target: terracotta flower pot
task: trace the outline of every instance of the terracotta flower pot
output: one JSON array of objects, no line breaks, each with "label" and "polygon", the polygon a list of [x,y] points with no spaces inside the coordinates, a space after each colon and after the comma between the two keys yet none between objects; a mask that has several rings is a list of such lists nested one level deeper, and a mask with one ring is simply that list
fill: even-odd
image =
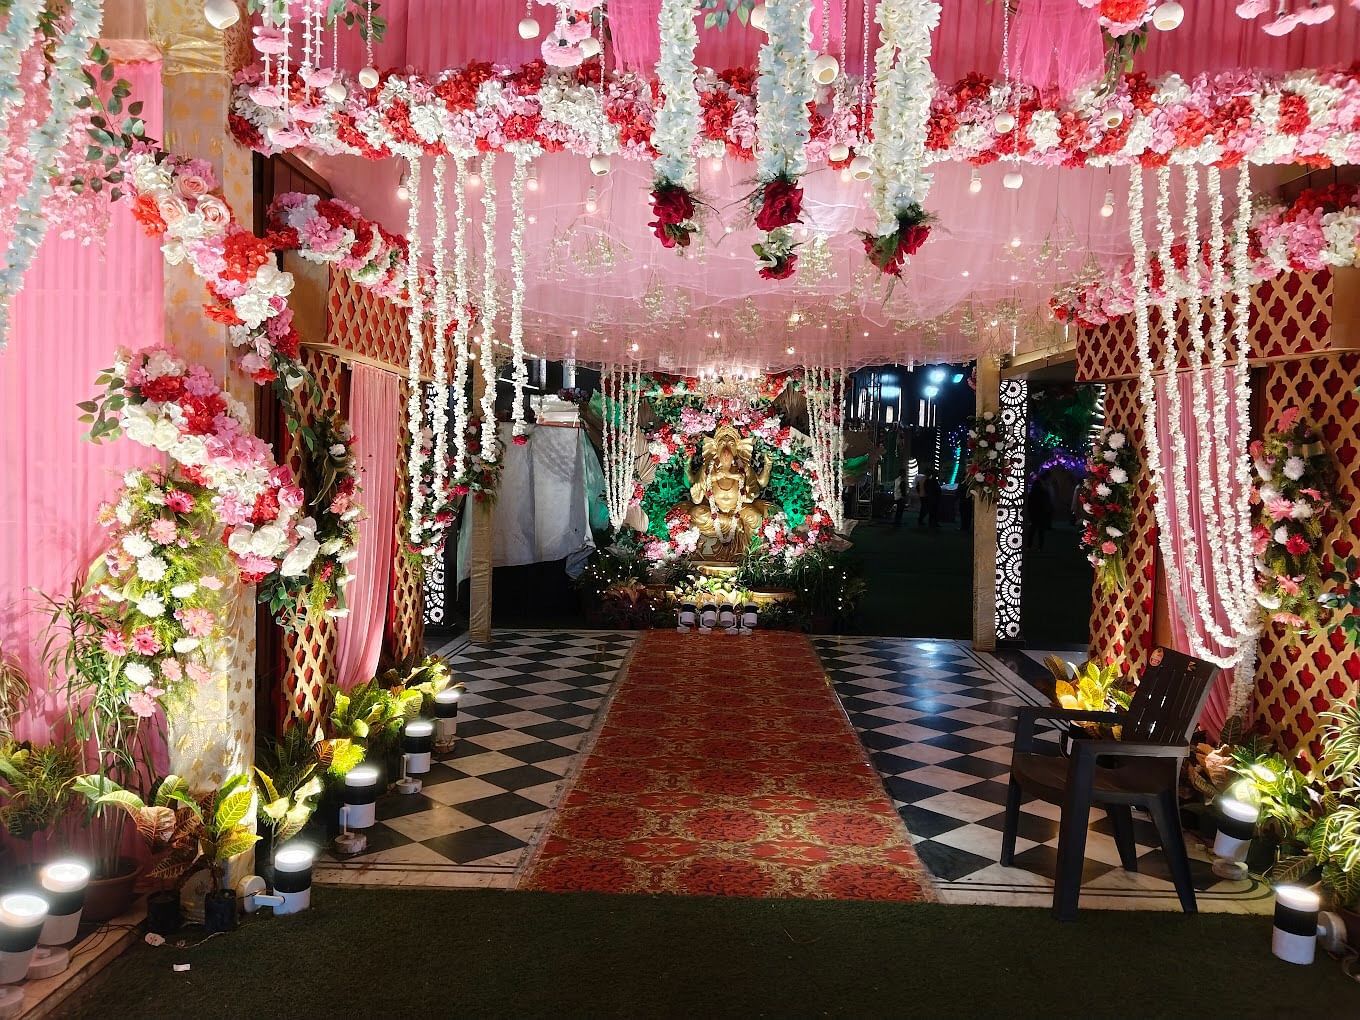
[{"label": "terracotta flower pot", "polygon": [[134,885],[140,870],[136,861],[128,858],[119,858],[119,874],[109,878],[91,880],[87,888],[84,904],[82,920],[89,923],[103,923],[121,916],[129,909],[134,897]]}]

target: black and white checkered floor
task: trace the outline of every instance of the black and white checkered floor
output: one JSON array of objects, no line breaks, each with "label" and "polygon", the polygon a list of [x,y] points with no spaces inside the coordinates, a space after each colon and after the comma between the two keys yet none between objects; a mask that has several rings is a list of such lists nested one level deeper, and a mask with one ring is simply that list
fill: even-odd
[{"label": "black and white checkered floor", "polygon": [[[947,902],[1047,905],[1051,898],[1060,808],[1029,800],[1023,806],[1014,867],[1004,868],[999,862],[1015,709],[1025,703],[1043,703],[1036,690],[999,656],[974,652],[967,642],[865,637],[818,637],[813,640],[843,705],[914,840],[916,850],[936,880],[940,898]],[[1123,872],[1105,813],[1095,810],[1086,848],[1082,906],[1133,909],[1180,909],[1151,822],[1134,816],[1140,855],[1138,873]],[[1269,908],[1270,890],[1260,881],[1225,882],[1213,876],[1202,851],[1191,861],[1201,910],[1256,912]],[[1006,657],[1019,668],[1036,667],[1042,651]]]},{"label": "black and white checkered floor", "polygon": [[[440,650],[469,689],[460,704],[457,745],[451,754],[437,757],[420,794],[383,797],[363,855],[319,862],[320,881],[345,884],[516,887],[598,728],[637,633],[518,631],[497,633],[493,646],[471,645],[464,639]],[[1042,671],[1041,652],[978,653],[960,641],[862,637],[815,637],[815,646],[847,713],[904,821],[943,901],[1042,906],[1050,901],[1058,831],[1059,808],[1033,800],[1024,805],[1014,868],[998,864],[1015,709],[1042,700],[1027,679]],[[1082,901],[1085,908],[1180,909],[1150,822],[1134,817],[1141,855],[1139,873],[1124,873],[1104,812],[1096,811],[1088,839]],[[1192,860],[1201,910],[1256,912],[1270,909],[1270,890],[1258,880],[1225,883],[1211,875],[1207,858],[1192,843]]]},{"label": "black and white checkered floor", "polygon": [[377,805],[377,824],[368,830],[366,852],[346,859],[328,858],[318,864],[318,880],[341,884],[512,887],[529,860],[531,848],[546,829],[568,778],[581,760],[582,743],[594,729],[636,633],[501,632],[492,646],[478,646],[462,641],[440,650],[469,691],[460,701],[457,742],[451,754],[437,756],[419,794],[384,796]]}]

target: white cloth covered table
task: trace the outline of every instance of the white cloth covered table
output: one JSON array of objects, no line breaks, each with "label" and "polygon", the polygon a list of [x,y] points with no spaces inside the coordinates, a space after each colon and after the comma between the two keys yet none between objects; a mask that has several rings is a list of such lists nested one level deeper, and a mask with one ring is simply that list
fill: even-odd
[{"label": "white cloth covered table", "polygon": [[[595,547],[590,525],[590,476],[600,471],[588,472],[587,459],[597,459],[582,427],[538,426],[531,431],[525,446],[514,446],[509,423],[500,424],[504,465],[493,511],[493,539],[492,562],[495,567],[567,560],[567,574],[577,576]],[[458,549],[458,581],[469,576],[471,514],[464,513],[461,520]]]}]

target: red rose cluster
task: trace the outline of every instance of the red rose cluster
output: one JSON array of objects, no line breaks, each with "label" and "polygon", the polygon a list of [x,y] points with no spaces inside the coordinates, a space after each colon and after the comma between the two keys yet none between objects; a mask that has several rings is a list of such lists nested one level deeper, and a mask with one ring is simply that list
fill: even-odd
[{"label": "red rose cluster", "polygon": [[758,229],[767,232],[801,222],[803,190],[796,182],[780,178],[765,183],[763,190],[761,205],[756,215],[755,224]]},{"label": "red rose cluster", "polygon": [[696,210],[696,204],[687,190],[680,186],[668,185],[655,188],[652,193],[652,203],[655,220],[648,225],[665,248],[687,247],[695,230],[692,223]]}]

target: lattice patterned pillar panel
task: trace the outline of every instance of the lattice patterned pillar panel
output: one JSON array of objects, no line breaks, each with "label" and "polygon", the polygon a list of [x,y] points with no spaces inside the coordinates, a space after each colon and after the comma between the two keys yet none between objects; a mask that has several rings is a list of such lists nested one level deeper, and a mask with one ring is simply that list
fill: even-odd
[{"label": "lattice patterned pillar panel", "polygon": [[[302,724],[315,736],[328,713],[324,685],[334,682],[336,673],[337,629],[335,620],[323,615],[318,617],[308,612],[294,631],[285,632],[283,644],[285,664],[282,674],[283,725]],[[347,412],[346,382],[347,368],[336,356],[303,347],[301,354],[302,363],[316,380],[315,392],[304,387],[298,391],[303,415],[308,418],[330,411]],[[290,444],[289,463],[295,473],[301,469],[296,444]]]},{"label": "lattice patterned pillar panel", "polygon": [[1024,455],[1028,417],[1028,382],[1023,379],[1003,379],[1000,385],[1000,411],[1001,425],[1012,449],[1020,451],[1020,457],[1012,463],[997,502],[996,567],[995,597],[996,601],[995,633],[999,640],[1016,640],[1021,634],[1021,598],[1022,594],[1026,465]]},{"label": "lattice patterned pillar panel", "polygon": [[[1257,673],[1256,710],[1257,724],[1274,738],[1278,746],[1309,764],[1321,755],[1322,714],[1334,706],[1354,701],[1360,691],[1360,651],[1324,631],[1291,635],[1283,625],[1271,624],[1264,631]],[[1360,352],[1347,352],[1305,359],[1270,363],[1264,379],[1264,424],[1268,426],[1283,409],[1301,407],[1304,418],[1320,428],[1338,470],[1338,505],[1324,522],[1324,549],[1329,561],[1360,552],[1360,400],[1355,393],[1360,383]]]},{"label": "lattice patterned pillar panel", "polygon": [[1148,469],[1143,427],[1143,413],[1136,379],[1110,383],[1105,390],[1106,427],[1123,431],[1139,454],[1139,468],[1133,479],[1135,532],[1129,544],[1126,563],[1127,585],[1122,590],[1106,591],[1098,580],[1094,580],[1090,624],[1090,658],[1099,661],[1109,660],[1121,664],[1125,672],[1141,673],[1153,640],[1153,615],[1155,598],[1157,533],[1152,503],[1152,485]]},{"label": "lattice patterned pillar panel", "polygon": [[[408,554],[406,547],[409,527],[408,450],[404,445],[398,456],[396,488],[397,510],[393,538],[393,559],[386,639],[386,650],[396,659],[407,658],[422,650],[424,634],[424,565],[422,559]],[[405,409],[409,391],[409,383],[403,379],[400,389],[398,407]]]}]

